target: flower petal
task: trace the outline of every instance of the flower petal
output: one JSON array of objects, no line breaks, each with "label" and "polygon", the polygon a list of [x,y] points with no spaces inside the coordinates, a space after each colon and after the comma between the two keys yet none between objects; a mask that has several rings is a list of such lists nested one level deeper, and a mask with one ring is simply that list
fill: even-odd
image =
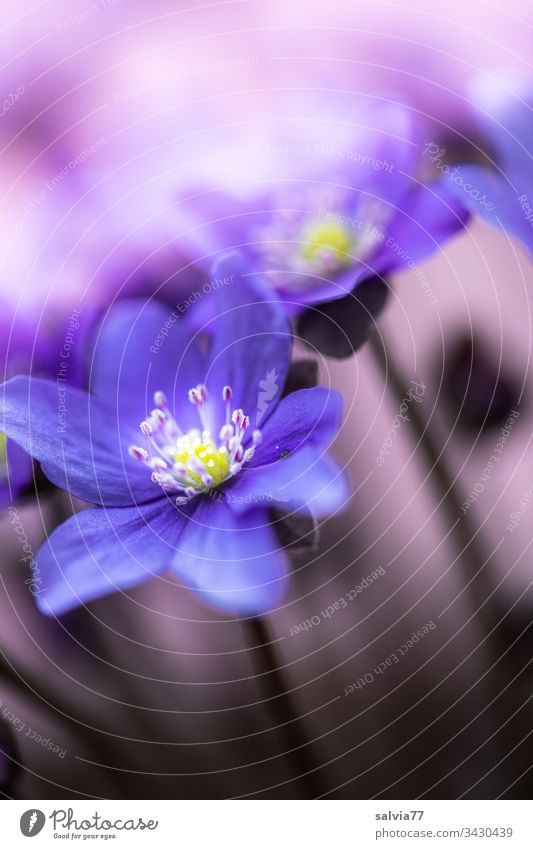
[{"label": "flower petal", "polygon": [[94,392],[117,406],[120,417],[138,425],[154,407],[153,393],[158,390],[164,391],[177,414],[182,428],[187,429],[198,424],[194,411],[188,401],[188,389],[204,381],[206,364],[192,333],[179,309],[172,310],[153,300],[132,299],[119,302],[110,310],[100,326],[93,354],[91,372],[91,387]]},{"label": "flower petal", "polygon": [[271,414],[281,395],[290,364],[292,338],[288,318],[282,305],[277,298],[257,277],[245,275],[242,258],[236,252],[226,256],[214,265],[213,279],[226,282],[221,284],[217,290],[217,313],[209,328],[213,334],[210,369],[207,384],[212,389],[211,397],[216,420],[220,421],[224,410],[220,394],[223,386],[228,385],[233,388],[234,406],[240,406],[253,421],[260,407],[266,419]]},{"label": "flower petal", "polygon": [[435,181],[426,185],[414,186],[409,196],[405,198],[404,205],[389,225],[387,239],[371,264],[377,273],[384,274],[393,270],[409,267],[409,262],[417,262],[433,254],[452,236],[463,228],[469,216],[465,201],[458,197],[441,181]]},{"label": "flower petal", "polygon": [[162,572],[171,563],[185,519],[169,501],[162,500],[156,505],[141,508],[89,509],[75,515],[57,529],[43,545],[37,555],[33,572],[33,592],[40,610],[49,615],[59,615],[104,595],[139,584]]},{"label": "flower petal", "polygon": [[252,253],[248,247],[253,238],[254,232],[268,220],[273,200],[272,184],[263,185],[259,182],[252,191],[236,194],[211,187],[197,186],[194,190],[179,198],[176,210],[180,244],[185,245],[188,252],[200,265],[210,267],[217,256],[225,252],[239,250]]},{"label": "flower petal", "polygon": [[305,311],[297,323],[297,335],[312,349],[330,357],[344,358],[352,356],[367,340],[370,334],[376,327],[376,320],[386,305],[389,294],[389,286],[383,278],[375,276],[362,279],[350,294],[339,300],[332,300]]},{"label": "flower petal", "polygon": [[297,391],[283,398],[264,427],[261,417],[256,416],[256,427],[262,427],[262,442],[256,448],[253,460],[253,467],[278,461],[284,451],[292,453],[307,444],[328,445],[338,432],[342,417],[342,398],[338,392],[322,387],[316,387]]},{"label": "flower petal", "polygon": [[[482,166],[470,165],[462,165],[460,172],[463,181],[462,185],[450,182],[451,190],[466,203],[473,214],[477,215],[493,226],[517,237],[533,252],[533,223],[527,220],[527,212],[521,206],[517,193],[507,180],[496,172]],[[529,203],[533,205],[533,165],[532,176],[529,182]],[[469,191],[465,192],[465,184]]]},{"label": "flower petal", "polygon": [[109,506],[122,506],[151,501],[160,496],[160,490],[151,480],[147,469],[129,456],[128,446],[139,439],[139,431],[124,423],[119,428],[114,410],[101,399],[69,385],[42,379],[21,376],[13,379],[1,387],[0,430],[30,455],[41,462],[43,471],[52,482],[86,501]]},{"label": "flower petal", "polygon": [[307,273],[295,272],[291,271],[286,278],[289,282],[298,277],[306,283],[292,291],[281,286],[277,290],[280,298],[283,302],[286,310],[292,316],[298,316],[309,305],[334,301],[344,298],[351,293],[358,282],[369,273],[370,266],[356,260],[352,266],[329,279],[321,277],[312,276]]},{"label": "flower petal", "polygon": [[193,589],[198,598],[208,606],[224,612],[247,615],[259,615],[277,607],[285,593],[288,581],[285,555],[281,552],[265,510],[252,510],[238,517],[225,502],[206,497],[202,498],[187,525],[179,541],[179,549],[173,561],[173,569],[187,588]]},{"label": "flower petal", "polygon": [[296,513],[304,507],[317,517],[330,516],[346,504],[350,496],[350,491],[347,479],[334,461],[326,454],[319,455],[315,447],[307,446],[288,457],[263,467],[243,469],[236,480],[235,485],[225,493],[225,498],[234,511],[241,513],[255,505],[272,503],[278,505],[292,504]]}]

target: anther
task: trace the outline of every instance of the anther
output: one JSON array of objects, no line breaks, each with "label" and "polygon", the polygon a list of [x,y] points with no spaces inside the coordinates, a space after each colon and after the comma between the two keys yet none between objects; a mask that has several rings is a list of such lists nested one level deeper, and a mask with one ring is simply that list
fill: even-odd
[{"label": "anther", "polygon": [[160,427],[164,424],[166,420],[164,414],[162,410],[158,408],[159,409],[154,409],[151,413],[150,420],[155,426]]},{"label": "anther", "polygon": [[153,432],[153,430],[152,426],[149,422],[145,420],[145,421],[141,422],[140,427],[141,430],[144,435],[148,437],[152,436]]},{"label": "anther", "polygon": [[232,413],[231,420],[238,428],[242,427],[244,421],[246,417],[241,409],[237,409]]},{"label": "anther", "polygon": [[219,437],[222,443],[226,443],[232,438],[234,434],[234,430],[232,424],[226,424],[221,427],[219,434]]},{"label": "anther", "polygon": [[144,462],[148,461],[149,457],[148,452],[144,449],[138,446],[130,446],[129,451],[130,456],[140,461]]}]

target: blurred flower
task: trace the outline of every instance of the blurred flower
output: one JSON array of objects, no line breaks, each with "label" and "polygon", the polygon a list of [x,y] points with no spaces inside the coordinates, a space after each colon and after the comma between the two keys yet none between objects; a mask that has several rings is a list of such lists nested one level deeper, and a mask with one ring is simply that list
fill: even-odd
[{"label": "blurred flower", "polygon": [[243,186],[239,197],[217,190],[198,191],[182,199],[184,242],[189,241],[191,258],[198,255],[200,262],[209,263],[217,252],[237,247],[245,250],[253,269],[266,273],[270,282],[292,312],[300,312],[304,306],[346,297],[365,278],[384,276],[428,257],[463,226],[468,213],[440,179],[424,185],[417,178],[420,163],[416,129],[407,106],[384,100],[359,111],[358,128],[353,128],[351,144],[309,142],[298,143],[293,136],[279,145],[271,144],[271,152],[293,157],[292,176]]},{"label": "blurred flower", "polygon": [[[221,259],[213,278],[226,282],[214,292],[218,311],[208,354],[179,318],[155,303],[121,302],[103,322],[92,364],[92,395],[44,380],[17,377],[4,386],[3,424],[6,434],[39,460],[49,480],[98,507],[73,516],[50,537],[36,557],[45,587],[37,602],[44,612],[57,614],[119,588],[128,588],[170,568],[206,602],[222,610],[255,614],[276,606],[284,594],[287,567],[269,518],[269,508],[279,506],[297,513],[305,508],[324,516],[338,509],[347,498],[347,486],[336,466],[323,452],[339,427],[341,406],[338,394],[321,388],[302,390],[280,398],[289,369],[292,339],[284,309],[260,283],[245,277],[236,255]],[[148,447],[139,446],[139,421]],[[156,408],[150,413],[147,406],[154,397]]]},{"label": "blurred flower", "polygon": [[475,164],[462,164],[454,169],[447,166],[442,168],[448,179],[450,188],[469,208],[473,214],[478,215],[493,226],[517,237],[529,250],[533,252],[533,78],[510,72],[499,77],[489,76],[476,80],[471,93],[474,120],[488,149],[488,155],[493,167]]}]

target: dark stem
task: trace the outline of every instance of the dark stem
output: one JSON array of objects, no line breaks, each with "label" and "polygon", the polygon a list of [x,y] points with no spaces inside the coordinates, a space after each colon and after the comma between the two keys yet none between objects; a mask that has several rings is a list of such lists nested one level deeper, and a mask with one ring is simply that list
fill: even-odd
[{"label": "dark stem", "polygon": [[290,694],[284,686],[283,677],[274,652],[266,623],[261,618],[252,618],[244,622],[249,631],[258,670],[258,680],[275,725],[282,738],[282,745],[285,756],[292,764],[292,769],[296,774],[296,780],[300,783],[305,799],[315,799],[326,793],[328,788],[323,785],[320,773],[321,765],[317,763],[311,742],[308,740],[302,719],[298,714]]},{"label": "dark stem", "polygon": [[17,798],[17,785],[22,773],[19,750],[15,740],[14,734],[7,722],[2,725],[1,734],[5,741],[5,756],[10,760],[9,773],[4,784],[0,784],[0,795],[7,799],[13,799]]},{"label": "dark stem", "polygon": [[[421,404],[411,404],[409,408],[409,420],[416,439],[430,466],[432,480],[439,492],[440,508],[445,512],[447,521],[453,529],[451,536],[461,551],[459,560],[464,572],[479,620],[492,644],[492,648],[500,657],[508,647],[508,641],[502,642],[501,629],[496,628],[489,637],[488,631],[492,630],[502,615],[494,592],[495,586],[491,580],[489,564],[492,555],[486,551],[478,529],[473,524],[470,513],[461,510],[464,500],[458,492],[456,484],[424,418]],[[408,392],[405,382],[395,366],[393,357],[387,356],[386,345],[381,327],[379,335],[374,333],[369,337],[370,348],[386,379],[388,387],[400,404]]]},{"label": "dark stem", "polygon": [[[505,757],[516,741],[512,733],[518,731],[523,741],[530,735],[531,718],[528,711],[515,717],[509,729],[508,718],[512,711],[513,702],[520,702],[520,711],[525,700],[524,686],[529,693],[527,682],[527,668],[532,660],[523,654],[531,639],[531,622],[518,634],[513,626],[512,619],[501,606],[495,577],[489,564],[493,554],[486,549],[480,530],[475,524],[471,515],[462,511],[463,498],[423,414],[421,404],[410,404],[409,417],[414,437],[430,465],[432,482],[436,489],[445,520],[452,531],[450,536],[459,550],[458,567],[463,570],[464,582],[478,624],[482,632],[483,642],[493,667],[485,680],[494,700],[489,720]],[[407,387],[391,356],[387,356],[386,341],[381,327],[379,332],[370,334],[369,347],[399,405],[406,396]],[[502,768],[504,772],[512,772],[517,767],[506,760]],[[510,735],[511,742],[505,740]]]}]

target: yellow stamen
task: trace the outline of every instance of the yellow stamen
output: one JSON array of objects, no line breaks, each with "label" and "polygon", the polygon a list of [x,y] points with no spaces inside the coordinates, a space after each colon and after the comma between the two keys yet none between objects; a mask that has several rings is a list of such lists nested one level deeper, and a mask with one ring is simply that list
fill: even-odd
[{"label": "yellow stamen", "polygon": [[309,225],[305,232],[305,239],[306,243],[301,252],[303,259],[310,261],[315,260],[320,253],[327,251],[334,257],[338,264],[344,265],[350,262],[350,253],[354,246],[354,238],[350,231],[340,223],[327,221],[318,221]]},{"label": "yellow stamen", "polygon": [[[213,487],[219,486],[228,477],[230,470],[230,454],[224,445],[217,447],[212,438],[203,439],[198,436],[193,436],[186,434],[178,439],[177,448],[174,457],[175,462],[186,466],[192,457],[196,457],[205,469],[205,473],[210,475],[213,480]],[[189,478],[198,489],[205,490],[205,485],[202,480],[201,474],[189,470]]]}]

